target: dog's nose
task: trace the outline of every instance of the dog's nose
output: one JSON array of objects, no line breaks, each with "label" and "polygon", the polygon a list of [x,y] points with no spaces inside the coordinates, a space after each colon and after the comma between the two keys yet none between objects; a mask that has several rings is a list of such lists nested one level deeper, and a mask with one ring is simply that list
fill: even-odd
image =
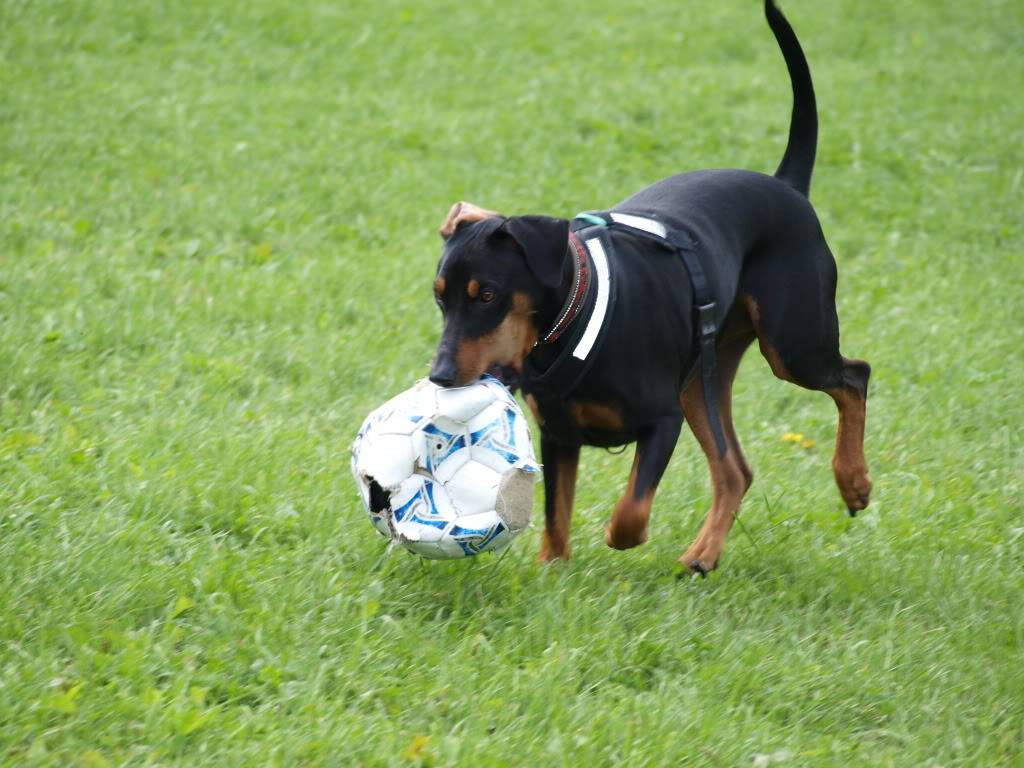
[{"label": "dog's nose", "polygon": [[453,386],[456,382],[457,376],[457,371],[454,362],[451,357],[442,354],[438,356],[433,365],[429,376],[429,380],[436,385],[445,388]]},{"label": "dog's nose", "polygon": [[451,387],[455,382],[455,377],[448,375],[440,375],[432,372],[429,377],[429,380],[436,385],[443,388]]}]

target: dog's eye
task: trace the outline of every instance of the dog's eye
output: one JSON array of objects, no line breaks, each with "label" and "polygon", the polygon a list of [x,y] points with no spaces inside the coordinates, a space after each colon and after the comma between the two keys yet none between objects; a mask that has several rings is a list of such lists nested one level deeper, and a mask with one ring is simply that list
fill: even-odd
[{"label": "dog's eye", "polygon": [[479,300],[483,303],[489,303],[493,301],[496,297],[495,291],[491,289],[486,288],[481,290],[479,296]]}]

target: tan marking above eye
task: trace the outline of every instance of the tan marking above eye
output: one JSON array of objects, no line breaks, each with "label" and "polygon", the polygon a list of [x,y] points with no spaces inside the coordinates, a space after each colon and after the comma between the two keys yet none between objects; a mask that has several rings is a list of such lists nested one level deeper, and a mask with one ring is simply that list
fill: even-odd
[{"label": "tan marking above eye", "polygon": [[468,283],[466,288],[468,296],[471,298],[475,298],[479,295],[481,286],[479,282],[475,279],[471,279]]},{"label": "tan marking above eye", "polygon": [[445,289],[446,283],[444,277],[438,277],[434,283],[434,290],[435,294],[439,296],[443,294]]}]

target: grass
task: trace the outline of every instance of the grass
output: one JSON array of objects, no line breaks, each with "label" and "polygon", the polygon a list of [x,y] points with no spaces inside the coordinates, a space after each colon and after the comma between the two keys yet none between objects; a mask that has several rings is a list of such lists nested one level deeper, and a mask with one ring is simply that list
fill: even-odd
[{"label": "grass", "polygon": [[[724,165],[771,170],[782,153],[790,103],[785,67],[755,2],[517,3],[130,2],[0,2],[0,724],[0,763],[19,766],[212,765],[968,766],[1024,764],[1024,521],[1024,397],[1024,227],[1021,219],[1024,131],[1023,7],[1014,1],[786,2],[806,49],[819,95],[821,139],[813,196],[839,263],[844,352],[873,363],[867,450],[877,488],[871,509],[850,521],[832,483],[829,457],[837,419],[829,398],[776,381],[752,352],[737,381],[736,423],[757,476],[720,570],[704,581],[678,580],[674,562],[697,530],[709,500],[705,467],[692,438],[683,437],[656,502],[650,543],[626,554],[606,549],[600,530],[627,476],[630,455],[585,452],[574,529],[575,560],[549,569],[534,563],[539,531],[525,533],[502,559],[432,564],[385,550],[363,516],[347,470],[347,446],[365,412],[424,373],[440,328],[429,290],[439,244],[435,230],[452,200],[466,199],[507,212],[564,214],[607,205],[675,170]],[[780,439],[799,431],[813,447]]]}]

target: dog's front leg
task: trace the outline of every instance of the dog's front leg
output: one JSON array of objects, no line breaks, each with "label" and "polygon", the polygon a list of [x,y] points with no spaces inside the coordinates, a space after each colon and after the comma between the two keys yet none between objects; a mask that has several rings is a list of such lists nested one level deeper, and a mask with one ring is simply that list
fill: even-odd
[{"label": "dog's front leg", "polygon": [[542,435],[541,445],[545,498],[545,528],[539,559],[544,562],[570,558],[569,535],[576,484],[580,446],[560,444]]},{"label": "dog's front leg", "polygon": [[605,532],[605,543],[616,549],[627,549],[644,543],[647,539],[647,530],[651,507],[657,487],[670,459],[679,435],[683,420],[682,412],[655,423],[639,433],[633,465],[626,491],[617,504]]}]

